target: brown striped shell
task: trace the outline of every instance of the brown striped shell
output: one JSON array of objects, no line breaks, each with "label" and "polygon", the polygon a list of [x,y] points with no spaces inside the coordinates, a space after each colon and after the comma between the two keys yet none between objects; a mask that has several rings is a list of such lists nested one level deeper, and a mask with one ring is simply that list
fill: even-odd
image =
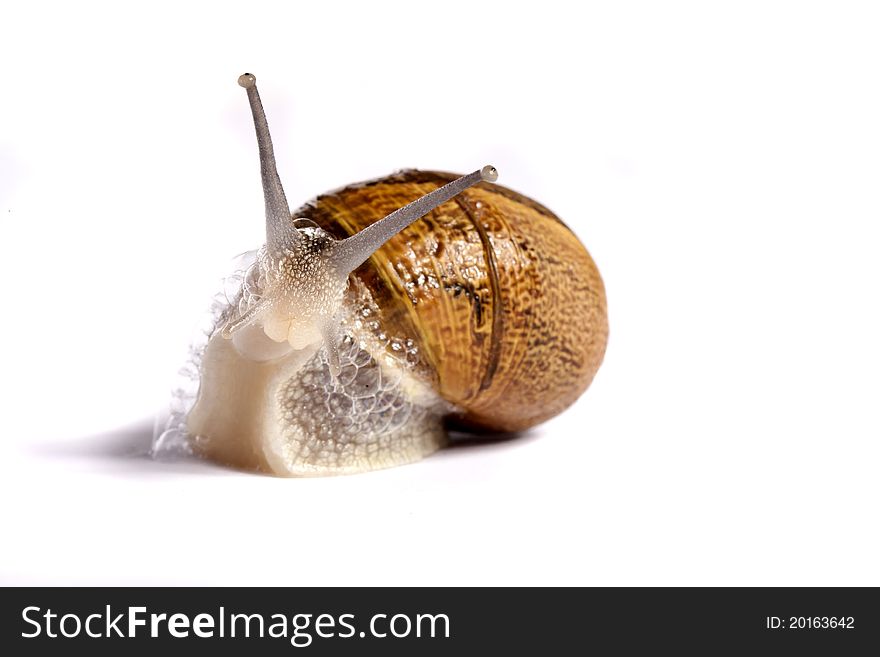
[{"label": "brown striped shell", "polygon": [[[574,402],[589,385],[603,359],[608,333],[606,297],[600,273],[586,249],[565,224],[544,206],[502,186],[484,182],[458,195],[394,237],[355,272],[377,301],[387,333],[415,338],[437,393],[462,410],[456,421],[468,427],[502,431],[520,431],[554,416]],[[455,174],[407,169],[387,177],[353,185],[322,195],[292,214],[313,221],[338,239],[349,236],[406,204],[457,178]]]}]

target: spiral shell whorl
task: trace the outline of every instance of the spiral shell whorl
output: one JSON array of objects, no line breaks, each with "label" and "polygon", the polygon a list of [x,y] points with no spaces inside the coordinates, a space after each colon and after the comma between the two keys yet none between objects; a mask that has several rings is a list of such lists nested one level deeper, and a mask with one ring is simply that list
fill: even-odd
[{"label": "spiral shell whorl", "polygon": [[[355,272],[379,305],[390,331],[415,338],[440,395],[460,409],[459,420],[468,426],[507,431],[523,430],[563,411],[586,389],[602,361],[608,332],[604,286],[592,258],[575,236],[554,214],[536,202],[500,186],[482,182],[401,232]],[[338,238],[352,234],[390,211],[456,178],[451,174],[410,170],[325,194],[292,214],[308,218]]]}]

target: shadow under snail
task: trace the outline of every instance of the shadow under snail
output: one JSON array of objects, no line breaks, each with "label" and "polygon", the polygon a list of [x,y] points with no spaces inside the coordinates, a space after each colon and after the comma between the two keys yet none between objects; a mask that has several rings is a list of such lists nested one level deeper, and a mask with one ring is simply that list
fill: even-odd
[{"label": "shadow under snail", "polygon": [[189,391],[178,391],[169,420],[157,430],[152,453],[159,455],[175,446],[228,466],[286,476],[353,473],[413,462],[447,443],[446,427],[476,431],[514,432],[527,429],[563,411],[585,391],[603,360],[608,332],[606,299],[602,279],[590,255],[571,230],[543,205],[494,183],[498,174],[491,165],[461,177],[442,172],[407,170],[324,194],[291,213],[277,172],[268,126],[253,75],[243,74],[237,82],[246,89],[256,128],[266,212],[266,244],[244,255],[215,301],[204,339],[191,350]]}]

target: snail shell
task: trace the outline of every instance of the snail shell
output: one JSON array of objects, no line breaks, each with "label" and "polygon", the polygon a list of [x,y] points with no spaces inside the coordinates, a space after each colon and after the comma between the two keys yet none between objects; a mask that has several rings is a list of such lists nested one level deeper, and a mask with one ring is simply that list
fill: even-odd
[{"label": "snail shell", "polygon": [[[390,240],[353,274],[363,282],[381,309],[387,334],[412,336],[420,348],[433,389],[454,406],[453,418],[464,426],[499,431],[519,431],[535,425],[563,411],[585,391],[601,364],[608,335],[606,295],[598,269],[582,243],[556,215],[535,201],[499,185],[485,182],[464,191]],[[400,207],[456,179],[456,175],[429,171],[407,170],[376,180],[352,185],[321,196],[293,213],[311,220],[338,239],[352,235]]]},{"label": "snail shell", "polygon": [[514,431],[528,428],[564,410],[588,387],[603,358],[608,331],[604,283],[590,255],[570,230],[547,208],[494,182],[498,174],[490,165],[460,178],[446,173],[410,170],[324,194],[291,214],[276,170],[272,145],[253,75],[245,74],[238,81],[247,90],[257,133],[266,210],[266,245],[245,255],[212,307],[212,320],[202,344],[194,345],[188,370],[193,387],[176,396],[171,416],[154,441],[155,456],[179,446],[226,465],[281,475],[342,474],[416,461],[446,444],[445,424],[477,430]]}]

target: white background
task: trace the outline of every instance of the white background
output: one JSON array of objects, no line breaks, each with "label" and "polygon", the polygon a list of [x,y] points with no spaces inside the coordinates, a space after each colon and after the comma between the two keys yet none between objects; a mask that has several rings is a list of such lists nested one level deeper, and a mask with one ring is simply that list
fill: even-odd
[{"label": "white background", "polygon": [[[7,3],[0,16],[0,273],[3,286],[0,472],[0,581],[7,583],[778,585],[879,585],[880,325],[878,306],[880,215],[880,23],[868,4],[818,3],[505,3],[447,1],[442,3],[288,3],[188,4]],[[328,189],[409,166],[466,172],[491,161],[505,184],[548,205],[573,227],[596,259],[608,288],[611,334],[607,357],[592,387],[570,410],[517,441],[445,451],[415,465],[352,477],[288,480],[239,473],[200,463],[159,464],[140,456],[193,326],[231,255],[260,244],[263,212],[254,134],[239,73],[257,74],[292,207]]]}]

